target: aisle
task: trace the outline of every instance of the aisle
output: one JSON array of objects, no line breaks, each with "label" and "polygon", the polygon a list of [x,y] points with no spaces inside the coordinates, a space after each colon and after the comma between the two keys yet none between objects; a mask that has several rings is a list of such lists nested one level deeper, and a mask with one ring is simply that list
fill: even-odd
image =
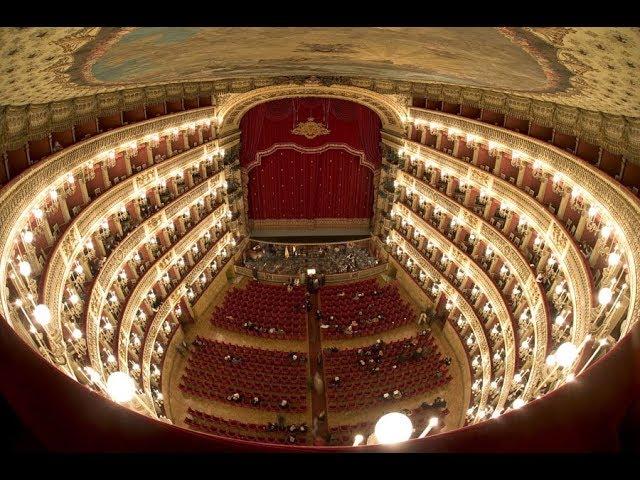
[{"label": "aisle", "polygon": [[310,296],[312,306],[310,311],[307,316],[308,321],[309,357],[311,379],[315,379],[317,373],[322,381],[322,391],[317,391],[315,381],[312,391],[312,419],[316,419],[321,412],[325,413],[324,421],[318,421],[317,436],[327,440],[328,436],[328,424],[326,394],[325,390],[326,386],[323,365],[318,363],[318,359],[321,355],[322,349],[320,334],[319,322],[316,316],[316,312],[318,309],[318,295],[315,293]]}]

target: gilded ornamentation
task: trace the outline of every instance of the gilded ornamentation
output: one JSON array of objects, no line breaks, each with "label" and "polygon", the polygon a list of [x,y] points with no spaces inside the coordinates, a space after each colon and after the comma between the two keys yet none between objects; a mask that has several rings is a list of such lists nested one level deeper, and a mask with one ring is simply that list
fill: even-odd
[{"label": "gilded ornamentation", "polygon": [[492,376],[491,359],[488,342],[482,325],[473,308],[463,296],[450,294],[457,291],[446,277],[445,277],[420,255],[420,253],[395,230],[391,230],[390,234],[392,241],[400,246],[420,267],[431,279],[439,281],[448,296],[470,325],[479,348],[481,358],[482,370],[482,385],[481,396],[478,408],[483,410],[487,404],[489,393],[489,388]]},{"label": "gilded ornamentation", "polygon": [[329,134],[331,131],[322,124],[318,122],[315,122],[313,117],[309,117],[306,122],[299,122],[294,129],[290,132],[296,135],[301,135],[308,139],[312,139],[320,136]]}]

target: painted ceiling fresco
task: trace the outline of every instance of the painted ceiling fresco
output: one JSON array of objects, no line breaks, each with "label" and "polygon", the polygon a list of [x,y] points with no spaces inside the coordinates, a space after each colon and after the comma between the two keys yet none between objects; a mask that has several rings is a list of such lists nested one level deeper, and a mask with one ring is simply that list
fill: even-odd
[{"label": "painted ceiling fresco", "polygon": [[169,83],[233,78],[288,75],[347,76],[460,85],[510,93],[570,106],[635,117],[640,117],[640,28],[443,28],[315,28],[163,27],[159,28],[65,27],[61,28],[0,28],[0,104],[15,105],[43,103],[127,88]]}]

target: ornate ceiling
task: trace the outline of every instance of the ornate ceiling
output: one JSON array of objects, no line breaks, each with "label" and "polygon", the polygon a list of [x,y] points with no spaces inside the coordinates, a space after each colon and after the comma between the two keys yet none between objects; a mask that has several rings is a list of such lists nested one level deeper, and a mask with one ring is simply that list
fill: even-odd
[{"label": "ornate ceiling", "polygon": [[134,28],[0,28],[0,105],[40,104],[136,87],[184,82],[209,81],[228,78],[248,78],[298,75],[345,76],[455,85],[505,93],[575,107],[631,117],[640,117],[640,89],[637,80],[640,63],[640,28],[359,28]]}]

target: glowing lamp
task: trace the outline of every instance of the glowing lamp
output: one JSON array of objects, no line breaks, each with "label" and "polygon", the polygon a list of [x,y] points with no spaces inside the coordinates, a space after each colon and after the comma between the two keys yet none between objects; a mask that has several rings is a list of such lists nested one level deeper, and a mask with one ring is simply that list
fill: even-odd
[{"label": "glowing lamp", "polygon": [[608,265],[611,267],[618,265],[619,261],[620,261],[621,255],[617,252],[613,252],[609,254],[608,259]]},{"label": "glowing lamp", "polygon": [[100,376],[96,370],[95,370],[91,367],[85,367],[85,370],[90,380],[95,383],[99,382],[101,377]]},{"label": "glowing lamp", "polygon": [[107,380],[107,392],[113,401],[120,403],[129,401],[134,397],[135,391],[135,384],[132,378],[126,372],[115,372],[110,374]]},{"label": "glowing lamp", "polygon": [[578,356],[578,349],[573,343],[569,342],[565,342],[556,350],[555,357],[556,361],[559,366],[565,368],[570,367]]},{"label": "glowing lamp", "polygon": [[27,277],[29,277],[32,271],[32,270],[31,266],[29,262],[22,260],[24,261],[20,261],[18,266],[19,268],[19,272],[22,276]]},{"label": "glowing lamp", "polygon": [[38,324],[45,326],[49,324],[51,319],[51,314],[49,308],[43,304],[39,304],[34,308],[33,313],[35,319]]},{"label": "glowing lamp", "polygon": [[607,287],[602,287],[598,293],[598,300],[599,304],[604,306],[610,303],[612,299],[613,293],[611,289]]},{"label": "glowing lamp", "polygon": [[518,398],[513,402],[512,406],[514,409],[518,409],[522,408],[525,404],[526,403],[522,398]]},{"label": "glowing lamp", "polygon": [[375,435],[379,443],[384,444],[393,444],[408,440],[413,432],[413,428],[410,418],[403,414],[398,412],[393,412],[382,416],[376,424],[374,429]]}]

